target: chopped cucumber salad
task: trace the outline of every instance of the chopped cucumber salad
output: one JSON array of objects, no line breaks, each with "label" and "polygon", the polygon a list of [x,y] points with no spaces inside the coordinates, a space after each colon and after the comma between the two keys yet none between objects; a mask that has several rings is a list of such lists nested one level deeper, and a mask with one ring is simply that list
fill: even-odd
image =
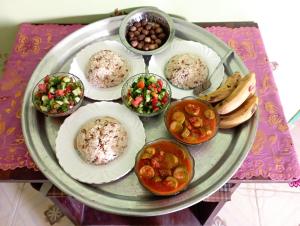
[{"label": "chopped cucumber salad", "polygon": [[80,82],[74,81],[76,80],[68,75],[57,75],[49,76],[47,75],[42,82],[38,84],[38,90],[34,94],[34,104],[43,112],[52,114],[63,113],[68,111],[72,108],[79,103],[83,95],[83,88]]},{"label": "chopped cucumber salad", "polygon": [[128,90],[126,98],[126,105],[128,106],[137,112],[143,114],[150,114],[158,111],[163,108],[168,104],[169,100],[169,94],[166,89],[163,85],[163,81],[160,79],[158,79],[154,76],[150,76],[144,75],[146,76],[141,76],[136,79]]}]

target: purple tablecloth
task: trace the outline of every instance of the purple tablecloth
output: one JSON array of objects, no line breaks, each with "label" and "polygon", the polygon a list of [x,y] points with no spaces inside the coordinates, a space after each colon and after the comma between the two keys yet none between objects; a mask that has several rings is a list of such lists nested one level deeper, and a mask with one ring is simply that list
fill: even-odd
[{"label": "purple tablecloth", "polygon": [[[242,58],[250,71],[254,71],[257,76],[257,91],[260,99],[259,106],[260,117],[258,130],[255,142],[252,148],[243,164],[235,175],[234,179],[249,179],[253,177],[259,177],[264,179],[279,180],[292,180],[300,177],[300,170],[295,151],[281,105],[276,86],[272,74],[261,36],[258,28],[252,27],[231,28],[223,27],[208,27],[207,30],[223,40],[237,52]],[[0,169],[5,170],[20,167],[25,167],[37,169],[29,155],[22,134],[20,121],[21,115],[21,104],[24,91],[34,69],[39,62],[48,51],[58,42],[67,35],[82,27],[84,25],[40,25],[22,24],[18,33],[16,41],[12,52],[8,59],[5,69],[3,77],[0,81]]]}]

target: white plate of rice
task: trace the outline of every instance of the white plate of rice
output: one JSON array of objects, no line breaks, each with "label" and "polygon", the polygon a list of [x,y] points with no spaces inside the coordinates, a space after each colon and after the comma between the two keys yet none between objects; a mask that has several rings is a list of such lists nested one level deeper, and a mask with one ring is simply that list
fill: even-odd
[{"label": "white plate of rice", "polygon": [[[80,108],[74,113],[65,119],[58,132],[56,140],[56,155],[59,163],[66,173],[75,179],[82,182],[92,184],[98,184],[107,183],[118,179],[125,175],[134,167],[136,153],[142,148],[145,143],[145,131],[142,123],[138,116],[128,109],[123,105],[117,103],[101,101],[89,104]],[[97,119],[102,119],[114,124],[118,121],[116,130],[111,126],[106,127],[107,131],[101,131],[100,137],[96,137],[95,133],[91,133],[85,137],[80,136],[83,128],[87,130],[92,127],[89,125]],[[78,141],[78,136],[82,140],[91,138],[91,136],[94,136],[91,142],[95,149],[85,149],[85,153],[79,152]],[[119,139],[119,142],[114,144],[112,140],[118,136],[125,137],[126,140]],[[105,146],[104,149],[106,156],[100,153],[102,151],[100,145]],[[122,146],[119,154],[116,150],[117,145]],[[103,122],[99,122],[98,127],[103,127]],[[104,139],[98,143],[97,139]],[[95,130],[100,129],[95,126]],[[90,132],[85,131],[86,135]],[[101,158],[102,162],[98,160]],[[83,147],[81,142],[81,148]]]},{"label": "white plate of rice", "polygon": [[[149,72],[163,76],[168,80],[171,86],[172,94],[172,98],[177,99],[181,99],[187,96],[194,96],[193,91],[193,87],[197,86],[207,78],[214,70],[217,66],[221,59],[220,58],[217,53],[207,46],[197,42],[192,41],[188,41],[176,38],[171,44],[169,48],[161,53],[152,56],[149,65]],[[210,92],[218,88],[222,82],[224,77],[224,69],[223,64],[215,73],[211,82],[212,83],[211,87],[204,92]],[[189,63],[184,64],[187,65],[195,65],[197,69],[192,68],[188,66],[181,67],[180,62],[184,60]],[[170,68],[174,70],[174,76],[170,78]],[[170,67],[170,63],[172,60],[175,62],[173,66]],[[185,79],[188,73],[189,81]],[[197,57],[200,59],[195,60],[193,59]],[[195,76],[193,76],[197,74],[197,82]],[[178,71],[181,73],[180,75]],[[195,72],[199,72],[198,74]]]},{"label": "white plate of rice", "polygon": [[121,98],[121,90],[123,85],[127,78],[136,74],[145,72],[145,64],[142,56],[129,52],[118,40],[106,40],[102,41],[96,42],[82,49],[73,59],[72,63],[71,63],[69,72],[79,77],[84,84],[85,92],[85,96],[91,99],[98,100],[113,100]]}]

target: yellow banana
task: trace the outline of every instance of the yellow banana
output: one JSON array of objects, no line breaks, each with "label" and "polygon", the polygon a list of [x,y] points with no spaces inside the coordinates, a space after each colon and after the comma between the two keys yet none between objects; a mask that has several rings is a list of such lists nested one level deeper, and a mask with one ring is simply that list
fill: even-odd
[{"label": "yellow banana", "polygon": [[238,82],[241,78],[241,76],[240,72],[235,72],[235,73],[228,77],[224,84],[221,86],[216,90],[206,95],[205,95],[198,97],[202,100],[203,100],[207,101],[211,103],[215,103],[220,101],[224,99],[229,96],[236,87],[238,83]]},{"label": "yellow banana", "polygon": [[239,108],[232,112],[226,115],[222,115],[220,116],[220,120],[219,127],[225,129],[231,128],[236,126],[250,119],[257,109],[258,107],[258,97],[254,95],[252,96],[250,96]]},{"label": "yellow banana", "polygon": [[217,112],[221,115],[226,114],[235,110],[236,109],[248,98],[255,88],[256,82],[255,73],[249,73],[249,74],[245,76],[239,81],[238,86],[234,89],[230,95],[221,102],[217,104],[215,108]]}]

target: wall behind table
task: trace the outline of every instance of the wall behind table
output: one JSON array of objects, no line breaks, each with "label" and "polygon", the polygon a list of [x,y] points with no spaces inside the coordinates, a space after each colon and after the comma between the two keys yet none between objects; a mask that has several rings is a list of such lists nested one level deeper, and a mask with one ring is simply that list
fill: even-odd
[{"label": "wall behind table", "polygon": [[220,1],[222,0],[212,0],[208,1],[202,0],[147,0],[132,0],[122,1],[110,0],[106,1],[102,0],[0,0],[0,67],[3,67],[3,61],[6,56],[11,50],[19,24],[23,22],[30,22],[34,23],[45,22],[56,22],[65,23],[69,22],[78,23],[93,21],[98,17],[94,15],[101,14],[110,13],[116,8],[122,9],[127,8],[145,5],[149,5],[156,6],[169,13],[183,16],[189,21],[207,22],[224,21],[256,21],[260,27],[270,60],[275,60],[279,62],[280,66],[275,75],[276,80],[284,107],[286,116],[289,118],[300,108],[300,99],[294,97],[300,97],[299,78],[300,76],[298,71],[300,47],[299,43],[300,37],[297,21],[300,21],[300,15],[297,1],[272,1],[250,0],[246,1],[232,0]]}]

